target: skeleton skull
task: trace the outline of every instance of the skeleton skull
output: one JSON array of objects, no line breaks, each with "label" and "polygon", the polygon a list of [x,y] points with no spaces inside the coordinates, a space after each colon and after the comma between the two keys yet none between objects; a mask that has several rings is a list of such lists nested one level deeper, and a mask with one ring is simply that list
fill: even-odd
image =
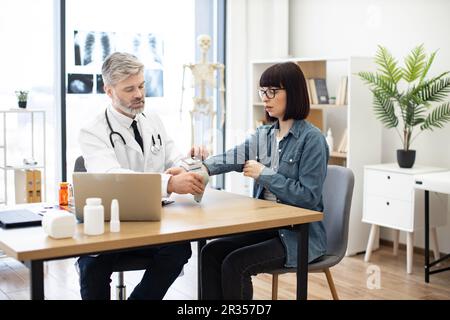
[{"label": "skeleton skull", "polygon": [[198,44],[204,53],[205,52],[209,50],[211,43],[211,39],[209,35],[204,35],[206,34],[198,36],[197,41]]}]

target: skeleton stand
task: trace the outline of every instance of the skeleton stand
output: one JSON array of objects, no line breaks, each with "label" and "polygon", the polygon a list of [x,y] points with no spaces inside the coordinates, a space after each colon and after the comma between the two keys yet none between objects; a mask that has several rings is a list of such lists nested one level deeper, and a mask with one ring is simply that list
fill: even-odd
[{"label": "skeleton stand", "polygon": [[207,52],[210,46],[211,39],[206,35],[201,35],[198,39],[198,43],[202,51],[202,58],[200,62],[195,64],[187,64],[183,65],[183,69],[182,92],[180,108],[180,116],[181,118],[183,102],[185,75],[186,68],[190,68],[194,82],[193,86],[199,96],[193,96],[193,108],[190,112],[191,120],[191,146],[205,146],[210,154],[213,151],[214,121],[216,114],[213,108],[213,101],[214,89],[217,89],[215,78],[217,71],[220,75],[220,83],[219,90],[220,98],[219,102],[222,109],[221,117],[223,126],[224,118],[224,95],[225,91],[224,80],[224,65],[219,63],[209,63],[207,60]]}]

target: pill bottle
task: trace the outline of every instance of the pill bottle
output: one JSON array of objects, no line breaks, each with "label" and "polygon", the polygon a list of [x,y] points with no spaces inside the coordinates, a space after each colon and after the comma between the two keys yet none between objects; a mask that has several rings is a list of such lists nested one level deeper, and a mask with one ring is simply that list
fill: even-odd
[{"label": "pill bottle", "polygon": [[85,235],[99,235],[104,233],[104,208],[100,201],[103,201],[99,198],[86,198],[86,204],[83,209],[84,231]]},{"label": "pill bottle", "polygon": [[59,205],[67,207],[68,206],[69,194],[69,183],[67,182],[62,182],[60,183],[59,196]]}]

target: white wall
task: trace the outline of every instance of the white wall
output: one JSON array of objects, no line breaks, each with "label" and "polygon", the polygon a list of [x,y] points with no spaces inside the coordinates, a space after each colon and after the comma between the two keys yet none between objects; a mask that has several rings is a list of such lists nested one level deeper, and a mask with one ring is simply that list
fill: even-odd
[{"label": "white wall", "polygon": [[[378,44],[386,46],[394,56],[402,59],[416,45],[423,43],[428,52],[440,49],[429,75],[435,75],[440,72],[450,70],[450,43],[448,39],[448,30],[450,30],[450,1],[444,0],[376,0],[289,0],[289,53],[295,57],[334,56],[338,57],[351,55],[374,56]],[[450,123],[445,128],[431,132],[427,131],[419,136],[412,146],[417,152],[416,163],[450,168]],[[395,131],[384,130],[382,140],[382,162],[396,162],[395,150],[401,147],[401,142]],[[444,227],[438,228],[440,251],[450,252],[450,213],[447,219],[449,223]],[[418,232],[415,237],[415,246],[423,247],[423,232]],[[381,234],[382,238],[392,239],[389,230],[383,230]],[[400,241],[406,241],[403,234]]]}]

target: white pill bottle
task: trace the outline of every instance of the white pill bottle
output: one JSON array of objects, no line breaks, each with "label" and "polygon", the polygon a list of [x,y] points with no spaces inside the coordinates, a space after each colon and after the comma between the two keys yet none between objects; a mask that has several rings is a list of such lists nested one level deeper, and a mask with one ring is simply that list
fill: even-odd
[{"label": "white pill bottle", "polygon": [[101,198],[86,198],[86,204],[83,211],[84,229],[84,233],[87,235],[99,235],[104,233],[104,208],[101,202],[102,202]]}]

